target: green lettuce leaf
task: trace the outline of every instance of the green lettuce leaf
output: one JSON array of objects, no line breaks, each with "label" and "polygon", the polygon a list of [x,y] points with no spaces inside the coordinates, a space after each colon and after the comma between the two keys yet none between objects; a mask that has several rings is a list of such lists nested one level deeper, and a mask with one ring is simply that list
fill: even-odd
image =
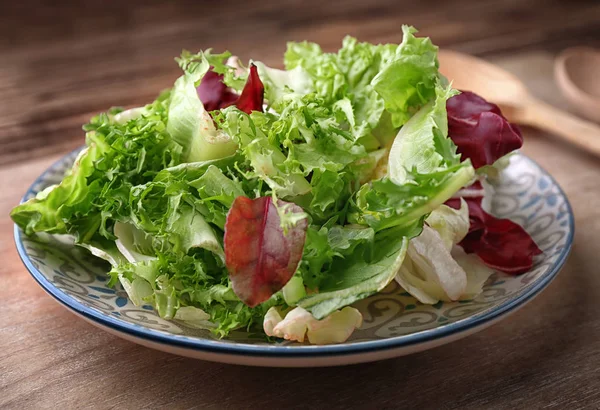
[{"label": "green lettuce leaf", "polygon": [[168,251],[178,254],[187,254],[192,248],[204,249],[223,261],[224,255],[221,242],[217,237],[212,227],[207,223],[200,210],[195,207],[197,202],[202,205],[188,190],[188,185],[176,180],[161,180],[134,187],[130,193],[131,210],[131,221],[136,228],[152,238],[154,252],[161,251]]},{"label": "green lettuce leaf", "polygon": [[186,326],[201,329],[207,329],[211,330],[215,328],[215,324],[210,321],[210,315],[203,310],[192,306],[181,306],[176,312],[174,318],[176,320],[182,321]]},{"label": "green lettuce leaf", "polygon": [[[103,144],[94,144],[79,153],[70,172],[59,185],[40,192],[37,196],[14,208],[11,212],[11,218],[22,227],[27,235],[37,232],[43,232],[63,234],[68,232],[65,214],[71,214],[73,208],[78,207],[84,210],[91,210],[91,190],[98,190],[98,186],[88,186],[87,179],[95,172],[94,162],[99,160],[108,148]],[[82,236],[86,238],[92,237],[88,231]]]},{"label": "green lettuce leaf", "polygon": [[359,247],[359,254],[368,257],[372,254],[375,242],[375,234],[372,228],[358,225],[348,225],[344,226],[334,224],[336,219],[335,217],[319,228],[313,225],[308,228],[302,261],[299,270],[305,285],[312,290],[320,289],[322,285],[331,275],[335,275],[334,266],[338,258],[350,257]]},{"label": "green lettuce leaf", "polygon": [[375,232],[371,228],[358,225],[349,225],[343,226],[339,225],[335,225],[327,231],[327,241],[332,250],[338,255],[345,256],[349,256],[353,254],[356,248],[360,245],[365,245],[374,244],[375,238]]},{"label": "green lettuce leaf", "polygon": [[187,254],[191,249],[203,249],[210,252],[223,263],[225,258],[222,246],[213,229],[205,220],[201,213],[189,206],[182,206],[178,211],[176,216],[171,216],[165,229],[168,235],[169,241],[173,244],[175,252],[180,251]]},{"label": "green lettuce leaf", "polygon": [[439,78],[437,55],[438,47],[433,45],[429,38],[418,38],[414,36],[415,29],[408,26],[403,26],[403,40],[390,61],[372,80],[372,84],[375,90],[383,99],[385,103],[385,109],[392,115],[392,122],[395,127],[403,125],[419,107],[425,104],[434,97],[436,85]]},{"label": "green lettuce leaf", "polygon": [[226,176],[220,169],[213,165],[210,165],[204,174],[194,181],[190,182],[190,185],[198,189],[199,195],[205,202],[209,200],[213,201],[217,201],[229,208],[236,197],[246,195],[240,183]]},{"label": "green lettuce leaf", "polygon": [[424,175],[415,174],[411,183],[397,185],[388,178],[384,178],[362,186],[357,195],[356,201],[348,215],[349,222],[368,225],[377,231],[397,226],[406,228],[416,223],[446,201],[455,193],[470,182],[475,174],[471,164],[463,163],[454,166],[446,170]]},{"label": "green lettuce leaf", "polygon": [[297,70],[302,69],[310,80],[310,89],[305,89],[307,93],[314,93],[323,100],[322,105],[326,106],[335,112],[342,113],[344,122],[348,127],[354,140],[360,140],[362,145],[369,150],[379,148],[379,143],[369,132],[376,127],[384,110],[384,101],[376,92],[370,83],[379,70],[383,60],[381,53],[388,46],[378,46],[367,43],[360,43],[352,37],[346,37],[341,48],[337,54],[323,53],[319,45],[307,42],[297,43],[289,43],[284,59],[287,70]]},{"label": "green lettuce leaf", "polygon": [[116,267],[122,264],[127,264],[127,259],[122,255],[114,242],[101,237],[86,243],[79,243],[78,245],[88,250],[91,254],[108,262],[112,267]]},{"label": "green lettuce leaf", "polygon": [[114,234],[117,238],[115,242],[116,246],[120,253],[124,256],[126,260],[132,263],[156,259],[151,237],[141,230],[129,223],[116,222],[114,226]]},{"label": "green lettuce leaf", "polygon": [[469,161],[461,162],[455,146],[447,135],[447,123],[445,102],[454,92],[449,88],[436,87],[436,99],[422,107],[401,129],[393,142],[388,161],[388,176],[364,185],[360,189],[348,217],[351,222],[368,225],[377,231],[395,226],[406,227],[415,223],[441,205],[464,186],[468,185],[476,173]]},{"label": "green lettuce leaf", "polygon": [[301,69],[308,74],[313,90],[321,97],[331,101],[335,101],[342,98],[345,93],[347,85],[343,74],[340,70],[337,64],[337,57],[335,54],[323,53],[319,44],[306,42],[296,43],[292,42],[288,43],[287,50],[284,56],[285,65],[287,70],[296,70]]},{"label": "green lettuce leaf", "polygon": [[310,185],[301,171],[297,168],[290,167],[285,163],[286,157],[279,146],[271,142],[264,131],[255,124],[259,121],[266,124],[266,114],[254,111],[250,116],[232,107],[225,110],[224,121],[219,125],[231,135],[235,136],[240,148],[248,159],[253,170],[246,176],[263,180],[280,198],[292,197],[305,194],[310,191]]},{"label": "green lettuce leaf", "polygon": [[368,260],[363,252],[354,252],[353,256],[346,258],[337,258],[333,263],[329,274],[320,284],[318,293],[312,294],[298,301],[297,305],[307,310],[317,319],[321,319],[335,311],[358,300],[363,299],[383,289],[395,276],[403,261],[409,239],[401,234],[406,233],[397,230],[392,233],[375,238],[373,249],[373,256]]},{"label": "green lettuce leaf", "polygon": [[304,285],[310,289],[318,289],[321,281],[329,275],[329,269],[336,253],[331,247],[328,241],[328,230],[326,227],[308,226],[302,259],[300,263],[299,270],[302,276]]},{"label": "green lettuce leaf", "polygon": [[265,98],[270,107],[278,109],[285,105],[285,100],[305,95],[313,91],[312,85],[308,74],[303,68],[299,66],[292,69],[284,70],[277,69],[266,66],[264,63],[258,61],[253,63],[257,66],[259,76],[265,87]]},{"label": "green lettuce leaf", "polygon": [[198,96],[196,88],[208,70],[210,65],[203,53],[193,55],[184,52],[178,62],[185,73],[175,83],[172,91],[168,117],[167,130],[174,140],[183,147],[183,154],[182,159],[187,162],[205,161],[230,156],[236,151],[237,147],[234,141],[226,134],[216,129],[211,117],[205,109]]},{"label": "green lettuce leaf", "polygon": [[456,147],[448,135],[446,100],[457,93],[450,88],[444,89],[438,86],[435,99],[424,106],[401,128],[393,142],[389,155],[388,168],[390,180],[399,185],[411,180],[411,173],[417,173],[421,175],[436,172],[460,163],[460,155],[456,154]]},{"label": "green lettuce leaf", "polygon": [[11,218],[29,234],[35,232],[64,233],[74,235],[79,243],[89,242],[100,235],[113,240],[112,225],[115,220],[127,220],[130,214],[128,197],[130,190],[133,186],[150,181],[161,169],[176,165],[180,162],[181,147],[171,139],[166,131],[167,109],[169,102],[169,93],[164,93],[154,103],[144,107],[144,112],[122,123],[114,121],[114,115],[118,110],[96,116],[85,127],[87,148],[80,152],[73,165],[59,185],[16,207],[11,212]]},{"label": "green lettuce leaf", "polygon": [[284,287],[283,286],[282,293],[283,297],[287,305],[291,306],[295,306],[298,301],[306,296],[306,290],[301,276],[297,275],[292,277]]},{"label": "green lettuce leaf", "polygon": [[437,49],[428,38],[418,38],[414,36],[415,28],[403,26],[404,37],[401,45],[388,44],[384,45],[376,45],[358,42],[355,38],[346,37],[338,53],[324,53],[319,45],[307,42],[289,43],[284,59],[287,70],[302,70],[310,78],[311,88],[303,87],[306,93],[313,92],[320,96],[328,107],[337,107],[345,112],[352,135],[369,149],[376,149],[380,144],[385,145],[394,134],[394,130],[405,123],[417,109],[428,102],[435,94],[435,87],[439,78],[437,56]]}]

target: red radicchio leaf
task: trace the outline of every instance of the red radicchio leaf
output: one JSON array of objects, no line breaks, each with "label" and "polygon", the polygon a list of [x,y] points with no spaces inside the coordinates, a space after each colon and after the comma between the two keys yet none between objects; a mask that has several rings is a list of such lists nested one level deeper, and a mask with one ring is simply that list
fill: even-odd
[{"label": "red radicchio leaf", "polygon": [[223,81],[223,75],[217,73],[210,69],[202,79],[197,89],[198,95],[204,106],[207,111],[211,111],[227,107],[234,104],[239,109],[249,114],[253,111],[263,111],[264,91],[264,86],[258,75],[256,66],[253,63],[250,68],[250,72],[246,83],[242,92],[239,96],[225,85]]},{"label": "red radicchio leaf", "polygon": [[[489,214],[482,209],[482,196],[462,196],[468,206],[470,223],[469,232],[460,244],[467,253],[476,253],[486,265],[494,269],[510,274],[518,275],[529,271],[533,264],[533,257],[542,252],[527,232],[519,225],[507,219],[499,219]],[[454,198],[447,201],[446,205],[456,209],[460,209],[460,198]],[[481,184],[478,182],[465,190],[481,190]]]},{"label": "red radicchio leaf", "polygon": [[234,103],[238,99],[238,95],[230,90],[223,81],[223,75],[214,72],[211,68],[202,79],[199,86],[197,88],[198,95],[206,110],[211,111],[226,107]]},{"label": "red radicchio leaf", "polygon": [[479,168],[486,165],[490,165],[506,154],[521,147],[523,142],[523,138],[517,126],[509,123],[502,114],[498,106],[469,91],[462,91],[461,94],[451,97],[447,102],[448,126],[448,135],[456,145],[462,160],[471,159],[474,168]]},{"label": "red radicchio leaf", "polygon": [[[246,305],[253,307],[265,301],[282,288],[295,273],[302,256],[308,222],[305,218],[299,221],[284,234],[278,212],[270,197],[261,197],[254,200],[240,196],[235,199],[226,219],[224,241],[225,259],[234,292]],[[298,205],[280,201],[278,204],[287,206],[286,212],[303,212]]]},{"label": "red radicchio leaf", "polygon": [[249,114],[253,111],[263,111],[264,93],[264,86],[258,75],[257,68],[254,64],[251,64],[248,78],[246,83],[239,98],[235,104],[237,108],[246,113]]}]

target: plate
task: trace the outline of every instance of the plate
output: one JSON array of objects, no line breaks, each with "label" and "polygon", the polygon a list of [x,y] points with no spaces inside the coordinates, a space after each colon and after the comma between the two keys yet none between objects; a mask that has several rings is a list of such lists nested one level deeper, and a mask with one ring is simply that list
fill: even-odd
[{"label": "plate", "polygon": [[[243,332],[234,332],[229,339],[217,340],[208,332],[187,327],[180,323],[160,319],[149,306],[135,307],[122,289],[107,287],[108,265],[73,244],[69,237],[46,235],[27,236],[15,225],[15,240],[20,257],[31,274],[44,290],[77,315],[97,326],[122,338],[159,350],[199,359],[255,366],[295,366],[302,367],[339,365],[379,360],[413,353],[454,341],[488,327],[527,303],[549,284],[564,264],[572,244],[574,229],[573,213],[564,193],[553,178],[533,161],[522,154],[512,155],[510,165],[503,171],[496,186],[496,194],[488,204],[493,214],[519,223],[530,233],[544,253],[536,258],[533,270],[519,276],[509,276],[497,273],[488,280],[481,295],[470,301],[423,305],[406,293],[394,281],[382,292],[355,304],[364,316],[364,323],[346,343],[337,345],[311,346],[285,342],[269,344],[257,337]],[[77,155],[75,150],[55,163],[35,181],[24,196],[24,201],[51,184],[58,183]]]}]

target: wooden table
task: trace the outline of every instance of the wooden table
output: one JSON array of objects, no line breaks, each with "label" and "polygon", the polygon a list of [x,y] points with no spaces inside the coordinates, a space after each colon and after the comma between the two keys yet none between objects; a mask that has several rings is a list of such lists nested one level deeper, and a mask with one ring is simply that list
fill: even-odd
[{"label": "wooden table", "polygon": [[277,65],[286,40],[311,39],[333,50],[345,32],[373,42],[400,41],[400,23],[407,22],[419,27],[439,45],[486,56],[520,76],[536,94],[550,103],[567,108],[552,81],[552,54],[567,46],[581,44],[600,46],[600,3],[592,1],[556,2],[479,1],[468,4],[462,2],[354,1],[339,6],[327,2],[223,1],[221,5],[161,3],[107,5],[103,2],[84,1],[78,6],[47,6],[22,2],[0,7],[0,180],[0,408],[156,408],[295,408],[316,407],[339,408],[600,408],[600,273],[600,160],[528,128],[524,151],[554,175],[567,193],[575,210],[577,230],[572,255],[559,277],[534,301],[497,325],[461,341],[407,357],[341,368],[311,369],[272,369],[250,368],[190,360],[147,349],[112,336],[76,318],[42,292],[19,261],[12,239],[12,223],[7,215],[32,180],[63,153],[82,143],[81,124],[92,114],[114,105],[136,105],[147,101],[176,78],[178,69],[171,60],[182,47],[195,49],[213,46],[218,49],[228,47],[244,58],[252,57]]}]

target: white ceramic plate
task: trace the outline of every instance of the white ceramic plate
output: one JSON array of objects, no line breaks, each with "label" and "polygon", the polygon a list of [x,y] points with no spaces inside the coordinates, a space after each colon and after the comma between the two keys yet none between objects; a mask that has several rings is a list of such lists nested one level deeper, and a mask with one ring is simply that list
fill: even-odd
[{"label": "white ceramic plate", "polygon": [[[168,352],[200,359],[257,366],[327,366],[372,361],[413,353],[456,340],[483,329],[524,305],[548,285],[564,264],[572,243],[574,226],[572,210],[564,193],[550,175],[525,156],[519,154],[512,157],[510,166],[504,171],[491,204],[492,213],[499,217],[509,218],[523,226],[532,236],[544,253],[536,258],[534,269],[520,276],[494,274],[487,283],[482,294],[472,301],[423,305],[406,293],[394,282],[382,292],[355,304],[364,316],[364,324],[346,343],[338,345],[312,346],[287,343],[270,343],[243,332],[236,332],[227,340],[214,339],[209,332],[188,328],[181,324],[159,318],[150,306],[136,307],[128,300],[124,291],[106,286],[108,265],[92,256],[84,249],[74,246],[68,237],[42,235],[27,237],[15,226],[15,239],[18,251],[25,265],[37,282],[52,296],[67,308],[96,326],[133,342]],[[60,181],[66,169],[70,167],[77,153],[73,152],[54,164],[33,183],[23,199],[28,199],[47,186]]]}]

